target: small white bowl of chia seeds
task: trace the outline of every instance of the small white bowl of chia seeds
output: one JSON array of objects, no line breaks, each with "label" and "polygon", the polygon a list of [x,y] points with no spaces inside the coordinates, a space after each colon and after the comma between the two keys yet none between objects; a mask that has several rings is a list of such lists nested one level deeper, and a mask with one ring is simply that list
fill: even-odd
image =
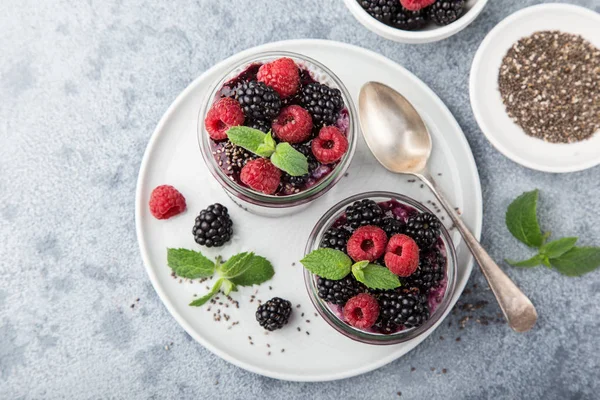
[{"label": "small white bowl of chia seeds", "polygon": [[547,172],[561,173],[578,171],[600,165],[600,37],[598,33],[600,14],[582,7],[564,4],[544,4],[523,9],[511,15],[497,25],[482,42],[473,61],[470,78],[470,95],[472,108],[479,126],[493,146],[510,159],[529,168]]}]

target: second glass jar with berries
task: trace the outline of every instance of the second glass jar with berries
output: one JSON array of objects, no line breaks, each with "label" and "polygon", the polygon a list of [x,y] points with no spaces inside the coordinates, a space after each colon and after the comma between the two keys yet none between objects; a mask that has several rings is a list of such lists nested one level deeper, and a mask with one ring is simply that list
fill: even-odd
[{"label": "second glass jar with berries", "polygon": [[335,74],[317,61],[296,53],[284,52],[267,52],[242,60],[215,85],[199,115],[198,128],[199,142],[204,160],[212,174],[235,202],[247,210],[261,215],[274,216],[295,212],[326,192],[340,180],[350,163],[356,147],[356,112],[349,93]]},{"label": "second glass jar with berries", "polygon": [[370,344],[398,344],[418,337],[435,325],[449,308],[454,290],[456,277],[456,254],[450,235],[437,216],[420,203],[406,196],[389,192],[370,192],[353,196],[335,205],[318,221],[309,238],[302,263],[305,268],[305,281],[311,300],[325,321],[338,331],[351,339]]}]

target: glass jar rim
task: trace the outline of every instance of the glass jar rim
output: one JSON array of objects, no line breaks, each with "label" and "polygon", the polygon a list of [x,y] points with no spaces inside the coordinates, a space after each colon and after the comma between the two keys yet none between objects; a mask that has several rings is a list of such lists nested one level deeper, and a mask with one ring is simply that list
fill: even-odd
[{"label": "glass jar rim", "polygon": [[[440,233],[446,252],[447,263],[446,268],[447,284],[443,299],[428,320],[418,327],[389,334],[371,333],[353,327],[340,319],[327,304],[316,294],[315,275],[306,269],[304,269],[305,286],[311,301],[323,319],[334,329],[350,339],[367,344],[380,345],[389,345],[403,343],[416,338],[433,329],[447,311],[452,301],[452,297],[455,291],[457,271],[457,260],[456,251],[450,234],[443,224],[441,224]],[[402,194],[386,191],[372,191],[357,194],[344,199],[333,206],[320,218],[311,232],[305,248],[305,255],[318,248],[322,235],[343,212],[346,207],[356,201],[371,198],[392,199],[412,207],[422,212],[434,213],[419,201]]]},{"label": "glass jar rim", "polygon": [[[211,89],[207,94],[198,115],[197,128],[197,135],[200,148],[204,161],[215,178],[227,192],[243,200],[256,205],[277,208],[284,208],[297,206],[311,201],[323,195],[341,179],[348,168],[354,155],[357,144],[357,131],[358,127],[357,114],[354,103],[350,94],[346,87],[336,74],[320,62],[302,54],[285,51],[266,51],[249,56],[233,64],[228,71]],[[309,189],[291,195],[279,196],[263,194],[245,187],[234,181],[219,168],[210,148],[209,137],[204,125],[204,117],[212,105],[217,93],[226,82],[232,78],[232,74],[241,67],[268,60],[276,57],[287,57],[311,64],[315,66],[326,74],[340,91],[349,117],[349,124],[346,136],[348,140],[348,150],[331,173]]]}]

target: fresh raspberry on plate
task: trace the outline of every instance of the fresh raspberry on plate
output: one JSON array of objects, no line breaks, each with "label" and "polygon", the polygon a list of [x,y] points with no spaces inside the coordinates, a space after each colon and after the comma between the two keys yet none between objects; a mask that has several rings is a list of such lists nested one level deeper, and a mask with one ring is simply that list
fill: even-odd
[{"label": "fresh raspberry on plate", "polygon": [[246,164],[242,169],[240,175],[240,180],[254,190],[267,194],[274,194],[279,186],[281,178],[281,171],[267,159],[261,158],[247,162]]},{"label": "fresh raspberry on plate", "polygon": [[283,109],[279,115],[274,121],[272,125],[273,132],[281,140],[292,144],[304,142],[310,137],[313,125],[312,118],[308,112],[303,108],[297,105],[292,105]]},{"label": "fresh raspberry on plate", "polygon": [[320,129],[319,135],[312,141],[312,151],[316,159],[323,164],[328,164],[333,163],[341,159],[348,149],[348,141],[344,134],[337,128],[333,126],[326,126]]},{"label": "fresh raspberry on plate", "polygon": [[429,6],[435,2],[437,0],[400,0],[401,5],[408,10],[413,11],[417,11]]},{"label": "fresh raspberry on plate", "polygon": [[168,185],[162,185],[157,187],[152,191],[149,202],[150,213],[156,218],[160,220],[170,218],[186,210],[186,201],[183,195],[176,189],[172,186]]},{"label": "fresh raspberry on plate", "polygon": [[381,228],[371,225],[367,225],[359,228],[354,232],[348,241],[347,246],[347,254],[355,261],[374,261],[380,258],[385,252],[387,240],[387,236]]},{"label": "fresh raspberry on plate", "polygon": [[300,77],[298,68],[293,60],[289,58],[281,58],[274,61],[261,65],[257,74],[257,80],[264,83],[268,86],[272,87],[282,98],[286,98],[295,94],[298,90],[300,83]]},{"label": "fresh raspberry on plate", "polygon": [[215,140],[222,140],[227,138],[227,131],[230,127],[242,125],[244,123],[245,117],[242,109],[239,103],[235,99],[224,97],[213,104],[205,119],[205,126],[211,138]]},{"label": "fresh raspberry on plate", "polygon": [[408,277],[414,273],[417,269],[419,264],[419,248],[414,240],[409,236],[402,234],[398,234],[391,237],[387,245],[384,260],[386,267],[393,273],[401,277]]},{"label": "fresh raspberry on plate", "polygon": [[379,315],[379,306],[377,300],[369,294],[365,293],[362,293],[349,299],[343,308],[343,314],[346,321],[350,325],[360,329],[368,329],[374,325]]}]

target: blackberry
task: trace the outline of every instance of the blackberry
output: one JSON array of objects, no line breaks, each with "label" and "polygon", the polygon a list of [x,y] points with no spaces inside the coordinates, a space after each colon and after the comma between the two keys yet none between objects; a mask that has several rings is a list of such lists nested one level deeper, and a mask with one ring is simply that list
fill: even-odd
[{"label": "blackberry", "polygon": [[306,174],[301,176],[292,176],[287,173],[283,172],[282,177],[282,179],[281,177],[283,183],[287,183],[292,186],[296,188],[298,188],[304,185],[308,180],[310,176],[310,174]]},{"label": "blackberry", "polygon": [[424,292],[429,292],[429,289],[437,287],[444,278],[445,274],[446,259],[438,249],[435,248],[421,255],[418,269],[411,275],[407,278],[403,280],[405,286],[421,288]]},{"label": "blackberry", "polygon": [[364,199],[354,203],[346,209],[346,215],[347,221],[351,228],[355,229],[361,226],[368,225],[380,225],[384,215],[383,211],[375,201],[368,199]]},{"label": "blackberry", "polygon": [[346,277],[340,280],[330,280],[320,277],[317,280],[317,288],[319,296],[324,300],[331,303],[342,306],[345,305],[348,300],[360,293],[365,291],[365,287],[354,278],[351,273],[346,276]]},{"label": "blackberry", "polygon": [[301,153],[306,156],[306,157],[308,161],[308,167],[309,173],[315,170],[319,167],[319,163],[314,156],[313,152],[312,154],[311,142],[307,142],[309,143],[305,143],[298,145],[293,145],[294,148]]},{"label": "blackberry", "polygon": [[261,120],[253,120],[246,123],[246,126],[259,130],[265,133],[269,132],[271,130],[271,126],[269,122]]},{"label": "blackberry", "polygon": [[393,218],[383,218],[382,222],[381,223],[381,227],[386,233],[387,234],[388,238],[396,234],[404,233],[403,232],[404,224],[400,221],[395,218],[391,217]]},{"label": "blackberry", "polygon": [[287,324],[292,310],[291,303],[287,300],[282,299],[278,297],[276,297],[259,306],[256,312],[256,319],[263,328],[269,331],[280,329]]},{"label": "blackberry", "polygon": [[380,307],[380,319],[389,325],[393,324],[399,327],[411,328],[421,326],[429,317],[429,311],[427,303],[427,298],[422,294],[418,288],[413,288],[409,289],[399,289],[382,293],[378,296],[378,300]]},{"label": "blackberry", "polygon": [[350,234],[347,230],[343,229],[333,228],[329,228],[324,234],[321,243],[321,248],[329,248],[338,250],[346,252],[346,247]]},{"label": "blackberry", "polygon": [[282,106],[281,99],[276,91],[262,82],[252,81],[247,82],[241,82],[235,89],[235,97],[239,102],[243,110],[245,115],[249,120],[256,121],[267,121],[267,126],[278,116]]},{"label": "blackberry", "polygon": [[373,327],[374,330],[384,334],[391,334],[397,332],[399,327],[396,324],[389,320],[383,319],[382,320],[381,315]]},{"label": "blackberry", "polygon": [[233,224],[228,212],[227,208],[220,204],[216,203],[201,211],[199,215],[196,217],[195,224],[192,230],[196,243],[202,246],[211,247],[220,247],[230,240],[233,233]]},{"label": "blackberry", "polygon": [[404,229],[405,234],[413,238],[421,250],[424,250],[432,246],[437,240],[440,234],[440,230],[441,224],[438,218],[434,215],[430,213],[422,213],[420,214],[409,218]]},{"label": "blackberry", "polygon": [[463,12],[465,4],[465,0],[439,0],[425,9],[426,17],[438,25],[444,26],[453,22],[460,18]]},{"label": "blackberry", "polygon": [[311,114],[315,127],[319,127],[327,125],[334,125],[337,121],[338,115],[344,104],[340,91],[338,90],[316,82],[313,82],[303,87],[300,96],[300,104]]},{"label": "blackberry", "polygon": [[423,28],[427,22],[425,18],[424,14],[422,10],[415,11],[411,11],[401,6],[397,9],[397,12],[392,15],[391,22],[391,26],[403,30],[417,30]]},{"label": "blackberry", "polygon": [[397,10],[400,6],[398,0],[358,0],[358,2],[367,13],[377,20],[391,26],[392,17],[396,14]]}]

